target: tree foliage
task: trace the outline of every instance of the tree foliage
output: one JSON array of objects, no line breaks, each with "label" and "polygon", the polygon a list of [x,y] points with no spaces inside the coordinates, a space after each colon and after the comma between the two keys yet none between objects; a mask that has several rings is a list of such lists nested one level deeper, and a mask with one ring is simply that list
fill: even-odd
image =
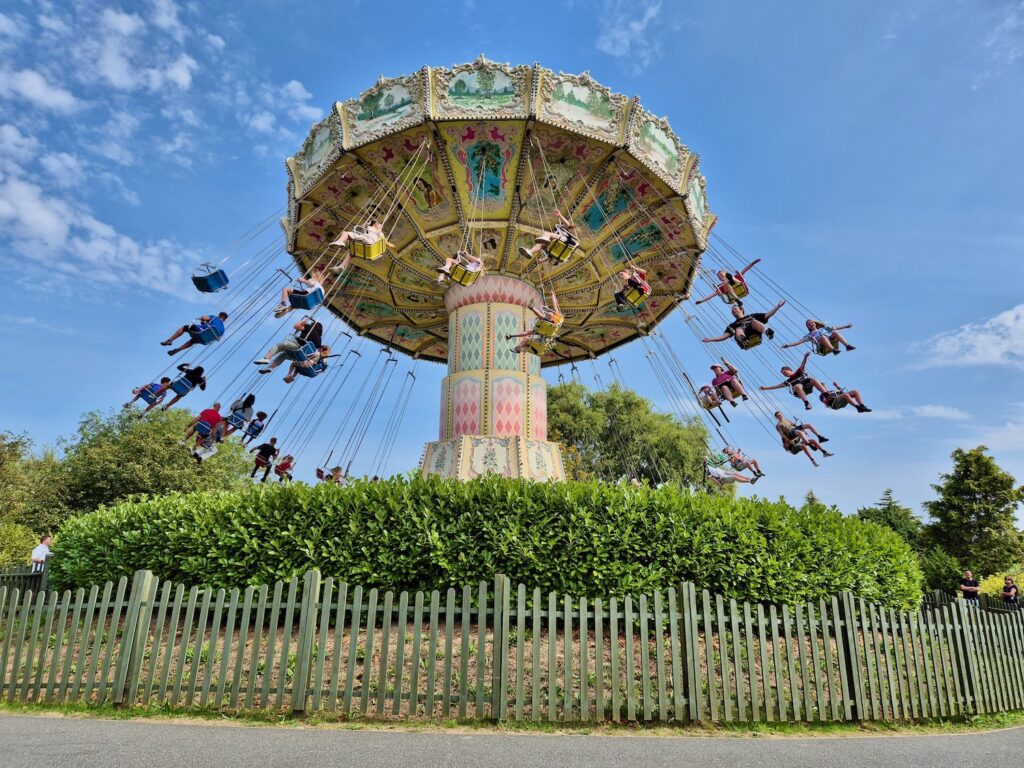
[{"label": "tree foliage", "polygon": [[671,415],[654,411],[650,402],[633,391],[614,384],[604,391],[591,391],[578,383],[564,383],[548,389],[548,424],[550,439],[560,442],[565,448],[566,468],[569,478],[583,480],[593,478],[613,482],[624,478],[644,480],[653,485],[669,481],[692,487],[704,485],[703,463],[706,452],[707,431],[699,420],[682,423]]},{"label": "tree foliage", "polygon": [[1013,477],[1001,469],[987,453],[985,445],[969,450],[957,449],[952,453],[953,467],[951,472],[942,474],[940,483],[932,486],[938,495],[938,499],[924,503],[933,520],[928,530],[934,541],[964,566],[982,574],[991,574],[1004,570],[1014,563],[1024,561],[1024,540],[1015,527],[1015,512],[1024,496],[1024,489],[1017,487]]},{"label": "tree foliage", "polygon": [[671,485],[656,489],[594,482],[536,483],[493,476],[465,483],[435,478],[359,482],[347,487],[302,484],[255,486],[239,492],[180,494],[121,504],[68,520],[56,540],[53,578],[62,586],[86,585],[149,568],[161,577],[192,584],[231,586],[268,583],[316,568],[329,575],[366,586],[437,589],[460,587],[502,573],[531,587],[584,597],[650,593],[688,580],[732,598],[797,603],[849,589],[866,599],[909,608],[920,600],[920,571],[915,554],[893,531],[830,511],[797,510],[783,502],[694,494]]},{"label": "tree foliage", "polygon": [[57,449],[46,449],[39,455],[33,455],[31,442],[23,436],[5,433],[0,436],[0,520],[23,525],[38,533],[52,532],[70,515],[95,509],[136,495],[238,488],[244,481],[248,463],[243,447],[232,441],[223,442],[215,456],[199,465],[179,442],[192,417],[187,411],[175,409],[167,412],[156,411],[140,419],[137,413],[122,411],[106,414],[95,412],[84,414],[76,434],[58,441]]},{"label": "tree foliage", "polygon": [[28,564],[32,549],[36,546],[38,539],[31,529],[18,523],[0,520],[0,568],[6,568],[11,566]]},{"label": "tree foliage", "polygon": [[896,532],[916,551],[920,552],[925,548],[926,540],[923,522],[913,512],[911,508],[902,505],[894,498],[892,489],[886,488],[876,505],[858,509],[856,514],[859,519],[885,526]]},{"label": "tree foliage", "polygon": [[962,570],[958,561],[939,546],[932,546],[919,555],[926,590],[938,590],[949,593],[954,592],[962,575]]}]

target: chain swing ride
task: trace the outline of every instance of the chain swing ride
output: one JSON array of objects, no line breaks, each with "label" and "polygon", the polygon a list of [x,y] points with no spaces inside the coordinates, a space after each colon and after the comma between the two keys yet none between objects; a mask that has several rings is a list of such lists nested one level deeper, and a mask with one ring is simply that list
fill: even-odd
[{"label": "chain swing ride", "polygon": [[[742,406],[775,444],[794,454],[830,456],[816,427],[788,415],[773,391],[785,388],[809,410],[815,393],[826,410],[869,411],[857,391],[844,389],[821,370],[836,354],[854,349],[841,332],[852,326],[829,326],[715,233],[698,156],[683,145],[663,118],[583,75],[558,74],[539,66],[504,66],[481,57],[472,63],[380,80],[358,98],[336,103],[330,115],[314,126],[300,151],[288,160],[287,207],[263,220],[226,249],[220,261],[202,263],[191,276],[195,289],[223,306],[178,329],[164,344],[188,336],[170,355],[188,350],[190,361],[171,366],[132,393],[149,410],[173,405],[215,381],[222,388],[210,407],[199,412],[186,438],[199,461],[215,453],[218,443],[235,433],[256,454],[253,473],[288,481],[319,426],[332,429],[315,475],[325,482],[344,483],[355,470],[377,478],[386,472],[417,380],[412,366],[417,359],[448,363],[441,394],[440,435],[423,450],[420,472],[465,480],[490,473],[541,480],[565,479],[560,446],[547,439],[546,384],[540,368],[569,365],[571,381],[582,381],[578,363],[590,359],[596,385],[602,385],[595,358],[637,339],[674,414],[685,421],[702,421],[723,446],[706,445],[706,477],[719,484],[754,482],[764,476],[759,462],[739,450],[729,412]],[[690,373],[658,325],[677,314],[711,359],[715,377],[706,383]],[[679,474],[653,457],[632,456],[624,446],[623,476],[667,482]],[[715,342],[732,342],[737,350],[731,361],[713,353]],[[611,356],[608,369],[620,387],[627,381]],[[374,425],[381,438],[375,449],[363,448]],[[802,363],[786,350],[810,343]],[[274,372],[286,366],[282,388]]]}]

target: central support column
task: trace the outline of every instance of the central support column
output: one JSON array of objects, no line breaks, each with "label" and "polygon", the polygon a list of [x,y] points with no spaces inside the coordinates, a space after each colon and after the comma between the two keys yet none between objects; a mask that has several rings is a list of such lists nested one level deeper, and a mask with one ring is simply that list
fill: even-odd
[{"label": "central support column", "polygon": [[546,383],[540,375],[540,358],[531,354],[511,351],[517,340],[507,340],[505,335],[525,332],[532,327],[536,317],[528,307],[542,304],[542,296],[532,284],[518,279],[496,275],[482,275],[470,288],[452,284],[444,299],[449,316],[449,347],[448,374],[442,385],[439,440],[425,446],[421,472],[466,480],[489,473],[542,480],[565,480],[560,447],[547,439]]}]

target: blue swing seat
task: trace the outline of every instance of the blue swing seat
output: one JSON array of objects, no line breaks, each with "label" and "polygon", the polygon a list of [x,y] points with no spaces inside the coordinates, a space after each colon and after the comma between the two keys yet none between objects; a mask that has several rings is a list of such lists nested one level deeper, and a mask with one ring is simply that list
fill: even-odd
[{"label": "blue swing seat", "polygon": [[218,329],[209,323],[202,322],[198,322],[192,324],[189,328],[189,335],[195,343],[205,345],[213,343],[219,340],[222,334]]},{"label": "blue swing seat", "polygon": [[322,288],[319,288],[307,294],[297,294],[293,293],[289,295],[289,303],[294,309],[307,310],[313,309],[321,304],[324,298],[324,292]]},{"label": "blue swing seat", "polygon": [[261,434],[265,426],[265,422],[264,424],[257,423],[256,421],[251,421],[245,429],[245,434],[250,437],[254,438]]},{"label": "blue swing seat", "polygon": [[195,433],[204,438],[209,437],[213,428],[208,422],[200,421],[195,425],[194,429]]},{"label": "blue swing seat", "polygon": [[141,399],[148,405],[152,405],[162,399],[162,396],[158,395],[160,384],[152,383],[140,390],[139,394]]},{"label": "blue swing seat", "polygon": [[228,424],[236,429],[241,429],[245,426],[246,420],[243,414],[235,412],[229,415],[226,419]]},{"label": "blue swing seat", "polygon": [[171,383],[170,388],[175,394],[184,396],[193,390],[195,386],[193,383],[183,376]]},{"label": "blue swing seat", "polygon": [[[205,264],[200,266],[192,276],[192,281],[195,286],[200,292],[209,293],[215,292],[228,287],[229,279],[224,269],[215,269],[209,264]],[[201,275],[200,270],[206,270]]]},{"label": "blue swing seat", "polygon": [[324,372],[327,368],[327,364],[323,361],[319,361],[310,367],[297,367],[297,373],[303,376],[313,378]]},{"label": "blue swing seat", "polygon": [[288,350],[284,353],[288,359],[298,362],[304,362],[317,353],[317,346],[311,341],[305,341],[299,349],[295,351]]}]

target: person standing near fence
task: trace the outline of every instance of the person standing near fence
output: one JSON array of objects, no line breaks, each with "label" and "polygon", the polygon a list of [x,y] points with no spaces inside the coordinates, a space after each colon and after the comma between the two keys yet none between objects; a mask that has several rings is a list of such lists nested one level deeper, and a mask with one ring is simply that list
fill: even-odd
[{"label": "person standing near fence", "polygon": [[973,577],[973,573],[967,569],[959,583],[959,588],[963,595],[966,608],[977,608],[979,605],[979,594],[980,590],[979,581]]},{"label": "person standing near fence", "polygon": [[1019,599],[1018,588],[1012,577],[1008,576],[1004,578],[1004,586],[1001,593],[1004,605],[1013,610],[1019,609]]},{"label": "person standing near fence", "polygon": [[45,535],[40,538],[40,543],[32,550],[31,557],[31,565],[33,572],[39,572],[44,570],[47,558],[50,553],[50,547],[52,540],[50,535]]}]

